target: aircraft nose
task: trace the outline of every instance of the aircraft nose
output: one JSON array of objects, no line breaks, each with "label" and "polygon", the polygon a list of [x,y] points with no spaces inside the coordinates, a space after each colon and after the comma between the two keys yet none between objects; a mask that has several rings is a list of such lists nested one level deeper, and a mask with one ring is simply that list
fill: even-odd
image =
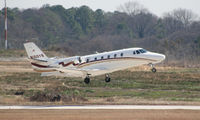
[{"label": "aircraft nose", "polygon": [[152,53],[152,55],[153,59],[159,62],[163,61],[163,59],[164,61],[166,57],[164,56],[166,55],[156,53]]},{"label": "aircraft nose", "polygon": [[160,61],[161,61],[165,60],[166,56],[162,54],[158,55],[160,56]]}]

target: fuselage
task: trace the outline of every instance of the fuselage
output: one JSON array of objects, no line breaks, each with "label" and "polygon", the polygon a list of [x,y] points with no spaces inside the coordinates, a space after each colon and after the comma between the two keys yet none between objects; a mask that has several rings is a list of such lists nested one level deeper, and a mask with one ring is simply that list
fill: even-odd
[{"label": "fuselage", "polygon": [[77,56],[66,58],[49,60],[48,65],[49,63],[49,66],[45,68],[39,68],[36,66],[35,70],[40,70],[42,73],[42,71],[51,70],[60,71],[61,73],[65,73],[65,76],[81,77],[86,75],[87,74],[91,74],[91,76],[95,76],[120,70],[126,69],[131,67],[138,66],[146,64],[155,64],[160,62],[164,60],[165,59],[165,55],[152,52],[146,50],[141,48],[127,48],[129,49],[125,49],[107,52],[100,53],[82,56]]},{"label": "fuselage", "polygon": [[155,64],[160,62],[164,60],[165,58],[165,56],[161,54],[150,52],[147,51],[141,48],[131,48],[127,49],[124,49],[115,51],[107,52],[96,54],[79,57],[80,61],[78,68],[82,68],[84,70],[89,72],[90,74],[95,76],[96,75],[108,73],[120,70],[126,69],[131,67],[138,66],[146,64]]}]

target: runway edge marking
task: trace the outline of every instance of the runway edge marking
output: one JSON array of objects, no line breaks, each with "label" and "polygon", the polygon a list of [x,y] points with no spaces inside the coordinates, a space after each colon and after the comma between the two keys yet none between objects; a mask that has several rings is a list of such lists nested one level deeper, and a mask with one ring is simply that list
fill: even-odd
[{"label": "runway edge marking", "polygon": [[200,106],[178,106],[172,105],[174,106],[166,105],[167,106],[161,105],[154,105],[156,106],[150,105],[88,105],[86,106],[0,106],[0,109],[6,109],[4,110],[13,109],[19,109],[17,110],[24,109],[31,109],[29,110],[35,109],[39,109],[43,110],[48,109],[56,109],[54,110],[59,109],[59,110],[62,109],[70,110],[87,109],[92,109],[96,110],[105,109],[128,109],[126,110],[130,109],[141,110],[139,109],[146,110],[175,110],[179,109],[186,110],[200,110]]}]

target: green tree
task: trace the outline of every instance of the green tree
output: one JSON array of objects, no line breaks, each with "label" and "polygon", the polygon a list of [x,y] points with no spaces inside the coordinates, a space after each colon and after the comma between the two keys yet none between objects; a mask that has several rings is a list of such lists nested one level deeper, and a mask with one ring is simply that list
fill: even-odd
[{"label": "green tree", "polygon": [[94,26],[94,19],[95,21],[94,17],[93,12],[89,7],[85,6],[81,6],[76,12],[75,19],[81,26],[83,31],[84,31],[85,34],[90,34]]}]

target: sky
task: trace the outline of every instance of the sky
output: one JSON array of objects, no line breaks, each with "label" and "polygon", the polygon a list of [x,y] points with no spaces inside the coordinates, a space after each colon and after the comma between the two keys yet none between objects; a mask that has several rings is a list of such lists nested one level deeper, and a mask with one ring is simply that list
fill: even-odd
[{"label": "sky", "polygon": [[[159,16],[162,16],[163,14],[164,13],[172,11],[174,9],[180,8],[184,8],[192,10],[192,11],[200,16],[200,0],[7,0],[7,6],[11,8],[17,7],[21,9],[34,8],[39,8],[45,4],[56,5],[61,5],[66,8],[77,7],[79,7],[83,5],[87,5],[88,6],[94,10],[98,9],[102,9],[107,12],[109,11],[112,12],[116,10],[118,6],[125,3],[129,1],[136,1],[143,5],[146,8],[151,12]],[[4,5],[4,0],[1,0],[0,3],[0,8],[2,9]]]}]

